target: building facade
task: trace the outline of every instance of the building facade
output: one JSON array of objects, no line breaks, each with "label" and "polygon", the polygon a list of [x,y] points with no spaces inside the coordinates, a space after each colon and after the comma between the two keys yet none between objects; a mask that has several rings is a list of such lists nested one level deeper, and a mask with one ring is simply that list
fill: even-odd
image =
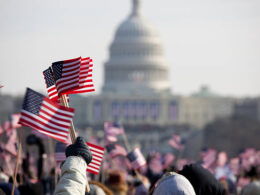
[{"label": "building facade", "polygon": [[130,14],[119,26],[116,31],[114,39],[111,44],[109,50],[109,58],[104,66],[105,74],[104,83],[101,95],[89,96],[86,98],[78,96],[74,96],[71,102],[71,106],[76,108],[76,112],[75,123],[80,126],[103,124],[104,121],[119,121],[127,125],[140,125],[145,124],[161,126],[178,125],[187,124],[197,128],[203,128],[205,124],[209,123],[218,117],[224,117],[232,115],[233,104],[233,100],[229,98],[224,98],[211,94],[204,89],[198,94],[188,97],[179,96],[171,94],[170,90],[169,71],[169,66],[164,57],[163,47],[157,30],[143,15],[140,9],[140,4],[139,0],[132,0],[132,9]]}]

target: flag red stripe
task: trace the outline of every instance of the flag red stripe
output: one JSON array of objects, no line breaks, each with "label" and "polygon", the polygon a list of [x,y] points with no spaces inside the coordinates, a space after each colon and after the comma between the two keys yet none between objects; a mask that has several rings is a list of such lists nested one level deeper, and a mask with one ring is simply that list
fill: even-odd
[{"label": "flag red stripe", "polygon": [[21,118],[19,123],[23,125],[25,125],[37,130],[38,130],[49,133],[49,134],[52,134],[50,135],[49,136],[53,135],[51,136],[54,137],[56,139],[62,140],[63,142],[66,141],[67,137],[68,136],[62,135],[61,134],[46,130],[40,127],[39,126],[32,123],[28,121],[23,119],[24,118]]},{"label": "flag red stripe", "polygon": [[[38,124],[42,125],[48,128],[59,132],[60,131],[62,133],[67,133],[69,132],[58,128],[55,128],[55,127],[48,125],[48,124],[41,121],[34,117],[33,117],[22,111],[22,112],[21,121],[22,119],[28,121],[26,122],[30,122],[27,120],[22,118],[24,116],[34,121]],[[44,130],[51,132],[53,132],[47,129]],[[39,128],[43,128],[41,127],[39,126]],[[55,132],[52,133],[56,134]],[[65,134],[64,136],[66,136]]]}]

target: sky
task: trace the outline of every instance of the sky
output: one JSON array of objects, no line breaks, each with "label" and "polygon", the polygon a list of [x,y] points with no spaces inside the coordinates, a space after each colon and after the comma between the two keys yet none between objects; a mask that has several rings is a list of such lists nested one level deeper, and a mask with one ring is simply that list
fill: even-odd
[{"label": "sky", "polygon": [[[172,94],[188,95],[196,91],[203,85],[207,85],[215,92],[223,96],[250,97],[260,96],[260,0],[162,0],[141,0],[141,8],[143,15],[155,25],[159,32],[164,47],[165,57],[169,64]],[[94,84],[98,94],[102,89],[104,64],[108,59],[108,49],[114,37],[115,30],[119,25],[129,14],[131,10],[131,0],[98,0],[94,1],[82,0],[0,0],[0,84],[5,85],[0,91],[5,94],[23,94],[28,87],[46,94],[45,85],[42,73],[52,62],[79,57],[92,56],[94,64]]]}]

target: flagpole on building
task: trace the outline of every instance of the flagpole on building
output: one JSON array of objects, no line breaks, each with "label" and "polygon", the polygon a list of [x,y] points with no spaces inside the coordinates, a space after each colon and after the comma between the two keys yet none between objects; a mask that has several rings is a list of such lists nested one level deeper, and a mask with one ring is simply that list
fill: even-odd
[{"label": "flagpole on building", "polygon": [[21,149],[22,145],[21,146],[22,138],[22,128],[20,131],[19,138],[18,143],[19,141],[18,145],[18,149],[16,163],[15,170],[13,178],[12,193],[10,194],[14,195],[14,192],[16,184],[16,178],[18,170],[19,165],[19,161],[21,153]]},{"label": "flagpole on building", "polygon": [[[73,123],[71,119],[70,126],[70,135],[72,143],[74,143],[76,139],[75,129]],[[61,95],[60,101],[63,106],[68,107],[69,107],[69,105],[67,101],[66,95]],[[86,184],[86,192],[89,192],[90,190],[89,184],[87,179]]]}]

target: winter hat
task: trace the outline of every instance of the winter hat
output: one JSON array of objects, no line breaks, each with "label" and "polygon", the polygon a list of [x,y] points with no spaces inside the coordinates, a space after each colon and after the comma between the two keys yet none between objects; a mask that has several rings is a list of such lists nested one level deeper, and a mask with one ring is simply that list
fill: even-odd
[{"label": "winter hat", "polygon": [[66,157],[73,156],[79,156],[83,158],[88,165],[91,162],[92,158],[92,154],[89,148],[86,143],[85,139],[82,137],[77,137],[77,138],[74,144],[72,144],[67,147],[65,152],[66,156]]},{"label": "winter hat", "polygon": [[153,195],[162,195],[160,194],[167,195],[172,195],[170,194],[179,195],[195,195],[195,192],[192,186],[188,180],[185,177],[174,172],[168,172],[170,173],[166,173],[158,182],[154,190]]},{"label": "winter hat", "polygon": [[197,195],[224,195],[225,193],[225,191],[220,182],[216,180],[216,178],[207,170],[198,164],[191,164],[189,165],[185,165],[183,169],[180,171],[178,173],[184,176],[189,180],[193,187]]},{"label": "winter hat", "polygon": [[255,181],[246,186],[243,190],[242,195],[259,195],[260,193],[260,183],[259,181]]}]

